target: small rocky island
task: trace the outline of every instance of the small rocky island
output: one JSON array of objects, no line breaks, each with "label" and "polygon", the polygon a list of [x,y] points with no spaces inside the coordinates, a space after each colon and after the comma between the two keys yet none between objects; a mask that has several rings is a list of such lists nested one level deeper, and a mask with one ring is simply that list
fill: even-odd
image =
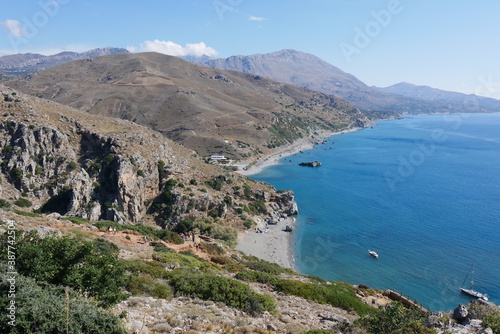
[{"label": "small rocky island", "polygon": [[320,167],[322,165],[321,162],[317,161],[313,161],[311,162],[303,162],[299,164],[300,166],[315,167]]}]

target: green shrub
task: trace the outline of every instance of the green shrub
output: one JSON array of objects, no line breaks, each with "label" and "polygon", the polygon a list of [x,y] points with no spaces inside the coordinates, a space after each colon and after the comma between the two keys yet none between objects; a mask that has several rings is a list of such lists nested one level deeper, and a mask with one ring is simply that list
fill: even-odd
[{"label": "green shrub", "polygon": [[228,226],[224,226],[223,222],[219,219],[215,219],[211,217],[207,217],[203,219],[194,223],[193,228],[197,228],[201,234],[220,240],[227,244],[228,246],[233,247],[236,245],[237,235],[237,231],[233,228]]},{"label": "green shrub", "polygon": [[274,285],[278,283],[279,279],[277,276],[267,273],[258,271],[248,270],[242,270],[234,277],[237,279],[245,281],[262,283],[263,284],[267,284]]},{"label": "green shrub", "polygon": [[181,220],[173,230],[175,232],[179,233],[190,232],[193,228],[194,219],[190,219],[185,219]]},{"label": "green shrub", "polygon": [[110,227],[114,228],[118,231],[128,230],[137,232],[140,234],[145,235],[151,238],[161,239],[166,241],[173,232],[166,230],[157,228],[150,226],[138,224],[136,225],[124,224],[120,224],[116,222],[112,221],[97,221],[94,225],[102,231],[108,231]]},{"label": "green shrub", "polygon": [[166,240],[166,241],[177,245],[185,243],[184,242],[184,240],[178,235],[180,234],[175,233],[171,233],[167,239]]},{"label": "green shrub", "polygon": [[500,334],[500,315],[487,315],[483,318],[483,322],[482,324],[484,328],[490,328],[493,330],[494,334]]},{"label": "green shrub", "polygon": [[261,313],[265,311],[274,312],[276,305],[273,299],[269,296],[255,293],[248,285],[226,277],[211,275],[203,275],[199,273],[182,270],[174,272],[169,284],[174,288],[176,293],[195,297],[216,302],[223,302],[228,306],[243,310],[253,315]]},{"label": "green shrub", "polygon": [[29,217],[41,217],[41,215],[37,213],[32,212],[28,212],[20,210],[14,209],[14,212],[19,215]]},{"label": "green shrub", "polygon": [[27,199],[23,198],[20,198],[14,202],[15,205],[19,207],[30,207],[32,206],[32,202]]},{"label": "green shrub", "polygon": [[4,210],[8,210],[11,206],[11,204],[7,201],[3,199],[0,199],[0,208]]},{"label": "green shrub", "polygon": [[90,224],[90,221],[88,219],[77,217],[65,217],[61,219],[64,220],[66,220],[76,224],[83,225]]},{"label": "green shrub", "polygon": [[282,273],[294,273],[293,271],[289,269],[283,268],[277,264],[273,263],[263,260],[256,260],[258,261],[253,261],[245,262],[244,265],[248,267],[250,269],[267,273],[275,275],[278,275]]},{"label": "green shrub", "polygon": [[425,328],[422,324],[423,321],[426,317],[427,313],[415,308],[407,308],[400,302],[394,302],[382,309],[356,321],[356,324],[373,333],[404,334],[422,334],[427,333],[431,334],[436,332],[433,330]]},{"label": "green shrub", "polygon": [[221,190],[223,186],[226,181],[226,177],[223,175],[219,175],[210,180],[209,180],[204,183],[213,189],[219,191]]},{"label": "green shrub", "polygon": [[153,259],[173,268],[183,267],[198,268],[205,271],[212,270],[220,270],[219,267],[203,259],[193,256],[190,254],[172,253],[168,253],[163,252],[159,253],[153,253]]},{"label": "green shrub", "polygon": [[74,162],[75,161],[70,161],[67,165],[66,170],[70,172],[78,168],[78,163]]},{"label": "green shrub", "polygon": [[[102,241],[84,241],[77,238],[63,237],[48,237],[41,239],[35,234],[24,237],[19,233],[17,240],[17,247],[16,268],[19,274],[34,278],[38,280],[57,285],[62,284],[86,293],[99,301],[99,305],[105,307],[113,305],[126,297],[120,290],[125,280],[125,272],[123,267],[118,264],[118,252],[114,250],[116,246],[108,242]],[[0,242],[3,249],[7,249],[7,239],[5,233]],[[0,259],[5,260],[5,253],[0,255]]]},{"label": "green shrub", "polygon": [[158,242],[151,242],[150,244],[153,248],[155,252],[174,252],[173,250],[162,243]]},{"label": "green shrub", "polygon": [[328,285],[309,283],[305,283],[300,281],[294,280],[279,279],[274,285],[275,290],[282,292],[289,295],[293,295],[320,303],[327,304],[347,310],[355,310],[358,315],[364,315],[374,311],[375,309],[363,303],[356,295],[352,286],[346,283],[338,282]]},{"label": "green shrub", "polygon": [[151,276],[147,275],[132,275],[129,279],[125,287],[132,295],[148,295],[155,298],[159,298],[166,299],[172,297],[173,294],[171,289],[167,286],[154,280]]},{"label": "green shrub", "polygon": [[[41,334],[66,333],[66,302],[65,291],[63,287],[44,283],[18,274],[16,281],[17,290],[15,298],[16,306],[16,319],[14,327],[9,324],[6,311],[0,313],[0,333],[34,333]],[[75,291],[70,289],[69,294],[70,301],[68,325],[68,332],[74,334],[99,333],[126,334],[125,330],[120,326],[120,319],[109,312],[104,311],[81,296]],[[7,294],[10,284],[6,279],[5,268],[1,268],[0,275],[0,306],[2,310],[6,310],[9,300]]]},{"label": "green shrub", "polygon": [[165,269],[163,264],[157,261],[133,260],[121,260],[121,265],[128,271],[132,273],[140,273],[149,275],[155,278],[167,278],[168,274]]},{"label": "green shrub", "polygon": [[256,201],[250,202],[247,207],[248,214],[249,213],[255,215],[263,214],[267,214],[268,212],[264,201],[260,200],[258,200]]},{"label": "green shrub", "polygon": [[219,265],[223,265],[224,266],[230,264],[230,263],[234,263],[234,260],[226,256],[222,256],[216,255],[211,257],[211,261]]},{"label": "green shrub", "polygon": [[205,243],[200,243],[199,247],[204,251],[210,255],[222,255],[226,253],[222,247],[215,243],[207,243],[203,242]]}]

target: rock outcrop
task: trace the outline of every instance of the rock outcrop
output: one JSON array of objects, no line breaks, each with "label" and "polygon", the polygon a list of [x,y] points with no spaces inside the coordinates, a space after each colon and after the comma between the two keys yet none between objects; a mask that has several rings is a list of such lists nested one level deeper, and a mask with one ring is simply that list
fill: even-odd
[{"label": "rock outcrop", "polygon": [[[172,228],[185,218],[196,219],[209,216],[238,222],[256,216],[272,218],[286,217],[298,213],[292,192],[278,192],[269,185],[255,182],[250,186],[247,178],[219,167],[205,164],[193,151],[180,147],[154,131],[129,122],[104,117],[92,116],[54,103],[23,95],[21,103],[3,101],[0,110],[4,115],[0,120],[1,176],[6,182],[0,184],[0,197],[18,198],[22,195],[33,201],[35,209],[41,212],[85,218],[91,221],[104,220],[135,223],[154,220],[164,228]],[[13,90],[1,89],[3,96],[13,96]]]}]

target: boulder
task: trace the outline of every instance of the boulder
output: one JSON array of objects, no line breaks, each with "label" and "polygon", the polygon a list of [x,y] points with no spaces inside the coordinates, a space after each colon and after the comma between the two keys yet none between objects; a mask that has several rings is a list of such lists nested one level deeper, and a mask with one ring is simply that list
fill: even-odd
[{"label": "boulder", "polygon": [[455,319],[461,323],[462,321],[466,320],[467,317],[469,313],[465,305],[461,304],[459,304],[455,309],[453,313],[453,315],[454,319]]}]

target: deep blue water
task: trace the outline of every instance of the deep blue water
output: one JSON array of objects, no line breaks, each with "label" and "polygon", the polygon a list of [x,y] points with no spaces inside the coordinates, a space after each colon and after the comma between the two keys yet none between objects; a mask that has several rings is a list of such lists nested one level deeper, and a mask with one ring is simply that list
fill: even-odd
[{"label": "deep blue water", "polygon": [[[362,283],[378,289],[393,289],[421,302],[423,306],[433,310],[449,310],[471,299],[458,291],[473,262],[475,266],[474,277],[475,289],[488,294],[492,302],[500,303],[500,114],[476,114],[472,115],[422,115],[404,119],[378,122],[376,127],[335,136],[313,149],[281,160],[281,165],[270,167],[251,178],[272,183],[278,189],[293,189],[299,208],[298,225],[292,237],[297,269],[300,273],[357,284]],[[298,162],[318,160],[324,164],[320,168],[299,167]],[[368,255],[368,249],[377,251],[381,257],[374,259]]]}]

